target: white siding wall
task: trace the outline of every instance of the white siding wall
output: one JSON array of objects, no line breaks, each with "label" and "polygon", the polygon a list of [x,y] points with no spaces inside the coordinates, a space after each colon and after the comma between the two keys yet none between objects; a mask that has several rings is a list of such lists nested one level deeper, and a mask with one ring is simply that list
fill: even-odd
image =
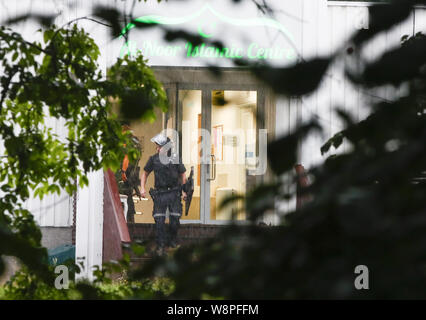
[{"label": "white siding wall", "polygon": [[[72,198],[64,190],[60,195],[55,194],[44,197],[41,201],[38,197],[32,197],[24,203],[24,207],[30,211],[34,216],[36,222],[43,227],[66,227],[72,225],[73,202]],[[56,23],[60,24],[67,19],[68,15],[64,11],[67,7],[65,2],[44,1],[38,0],[33,1],[27,0],[19,1],[3,1],[0,16],[1,21],[14,18],[32,11],[40,13],[63,12],[64,14],[58,17]],[[27,40],[41,40],[41,33],[35,31],[41,27],[31,20],[27,20],[12,27],[14,30],[21,33]],[[65,139],[66,135],[66,129],[62,120],[52,119],[46,119],[46,125],[52,128],[54,133],[56,133],[61,139]]]},{"label": "white siding wall", "polygon": [[[90,3],[80,0],[50,1],[42,0],[21,0],[19,1],[7,1],[7,5],[3,4],[0,16],[0,20],[10,19],[29,12],[45,14],[55,12],[59,14],[54,23],[59,26],[79,17],[87,16],[90,8],[97,3],[106,3],[100,0],[92,1]],[[64,227],[71,226],[73,222],[73,198],[64,191],[60,194],[55,194],[46,196],[41,200],[37,197],[32,197],[24,203],[24,207],[30,211],[34,216],[36,222],[43,227]],[[85,28],[96,40],[103,54],[99,61],[101,69],[106,70],[105,58],[106,54],[104,49],[107,42],[106,32],[106,28],[95,23],[82,20],[78,24]],[[24,38],[31,40],[36,40],[41,41],[41,34],[35,31],[41,27],[30,20],[26,21],[13,26],[14,30],[23,34]],[[53,119],[47,119],[46,125],[52,128],[54,133],[58,135],[60,139],[66,140],[66,130],[63,120]]]},{"label": "white siding wall", "polygon": [[76,232],[76,263],[82,267],[82,272],[77,275],[78,280],[86,278],[90,280],[94,279],[93,275],[94,267],[102,265],[103,228],[103,199],[104,177],[103,169],[99,171],[88,173],[88,178],[90,183],[88,187],[78,190],[77,201]]},{"label": "white siding wall", "polygon": [[[334,111],[337,106],[350,113],[358,121],[368,117],[368,103],[380,100],[390,100],[404,92],[404,87],[395,89],[390,86],[371,91],[367,91],[356,88],[345,78],[344,71],[350,62],[350,57],[343,55],[341,59],[335,62],[328,71],[319,88],[315,93],[300,99],[294,99],[278,98],[276,110],[276,133],[277,137],[293,131],[296,125],[315,117],[323,127],[323,134],[312,134],[299,148],[299,162],[307,169],[325,160],[330,154],[347,150],[350,146],[346,142],[337,151],[333,149],[325,155],[321,155],[320,148],[333,135],[343,129],[342,124]],[[369,3],[345,2],[328,2],[324,0],[312,1],[302,0],[301,16],[304,22],[301,32],[301,55],[306,60],[314,57],[327,55],[338,49],[346,50],[347,46],[343,46],[344,41],[348,39],[361,28],[368,28],[369,23],[368,10]],[[364,50],[365,57],[372,61],[380,56],[386,50],[400,45],[400,40],[403,35],[411,35],[422,30],[426,34],[426,8],[417,8],[407,20],[388,31],[374,38]],[[276,203],[279,211],[289,212],[295,208],[295,201],[290,202]],[[283,179],[289,179],[286,175]]]},{"label": "white siding wall", "polygon": [[[101,266],[102,260],[103,214],[103,170],[89,174],[90,187],[78,190],[76,225],[76,262],[83,266],[83,272],[79,274],[78,278],[84,278],[93,279],[93,266]],[[1,20],[9,19],[30,12],[43,14],[55,12],[59,14],[55,21],[56,25],[60,26],[76,18],[90,15],[89,9],[97,3],[106,3],[101,0],[88,1],[76,0],[59,1],[35,0],[22,0],[16,1],[3,1],[0,16]],[[73,221],[73,199],[64,192],[59,195],[55,194],[45,197],[41,200],[33,197],[23,205],[31,211],[39,225],[43,227],[58,227],[71,226]],[[100,47],[102,55],[99,61],[101,69],[106,71],[105,56],[105,46],[108,41],[106,36],[107,30],[99,25],[86,21],[80,21],[79,25],[92,35]],[[41,27],[28,19],[27,21],[13,26],[14,30],[21,33],[27,39],[41,41],[41,34],[35,31]],[[52,119],[47,119],[46,125],[52,128],[54,132],[62,139],[66,139],[66,129],[62,120]],[[3,151],[0,144],[0,155]]]},{"label": "white siding wall", "polygon": [[[344,77],[344,70],[350,63],[350,57],[343,54],[343,58],[338,61],[329,69],[325,78],[319,89],[315,94],[303,98],[300,104],[293,106],[301,109],[293,113],[301,114],[301,118],[304,122],[314,116],[324,127],[324,134],[311,136],[302,146],[300,152],[300,162],[307,168],[324,160],[329,154],[321,156],[320,148],[327,139],[342,129],[342,125],[334,111],[334,107],[339,107],[351,113],[356,120],[363,120],[368,114],[368,102],[380,100],[390,100],[403,93],[404,87],[395,89],[389,86],[372,91],[367,91],[356,88]],[[345,51],[347,47],[342,47],[343,42],[361,28],[368,28],[368,4],[364,3],[342,2],[328,2],[326,15],[321,19],[317,19],[321,14],[320,9],[315,16],[315,6],[309,8],[305,7],[304,20],[303,45],[302,50],[304,58],[328,53],[340,48]],[[403,35],[411,35],[415,32],[421,31],[426,32],[426,8],[417,8],[410,18],[390,30],[374,38],[368,46],[363,51],[365,56],[372,61],[380,56],[384,51],[400,45],[400,40]],[[350,146],[345,143],[340,150],[347,150]],[[332,148],[331,153],[337,152]],[[288,121],[295,121],[290,117]]]}]

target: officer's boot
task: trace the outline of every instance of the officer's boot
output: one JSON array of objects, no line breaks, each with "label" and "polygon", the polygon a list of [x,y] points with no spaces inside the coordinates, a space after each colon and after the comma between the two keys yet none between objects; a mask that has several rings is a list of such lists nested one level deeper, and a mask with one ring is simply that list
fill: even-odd
[{"label": "officer's boot", "polygon": [[132,193],[128,193],[127,196],[128,196],[127,201],[128,206],[127,215],[126,219],[128,223],[134,223],[135,208],[132,196]]},{"label": "officer's boot", "polygon": [[164,255],[165,249],[166,238],[165,227],[165,216],[158,216],[154,218],[155,222],[156,243],[157,246],[156,251],[157,255]]},{"label": "officer's boot", "polygon": [[169,241],[169,245],[171,248],[175,248],[178,247],[178,242],[177,235],[180,223],[179,219],[181,218],[178,216],[170,215],[169,232],[170,237]]}]

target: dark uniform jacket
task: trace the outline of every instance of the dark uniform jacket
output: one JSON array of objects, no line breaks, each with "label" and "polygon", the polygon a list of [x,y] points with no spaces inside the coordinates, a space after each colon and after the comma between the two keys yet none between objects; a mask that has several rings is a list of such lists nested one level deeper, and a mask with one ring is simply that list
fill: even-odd
[{"label": "dark uniform jacket", "polygon": [[161,163],[160,158],[158,153],[149,158],[144,168],[147,173],[154,171],[155,179],[155,189],[161,190],[164,189],[178,187],[180,184],[180,175],[186,171],[185,167],[182,163],[176,164],[171,162],[167,164]]}]

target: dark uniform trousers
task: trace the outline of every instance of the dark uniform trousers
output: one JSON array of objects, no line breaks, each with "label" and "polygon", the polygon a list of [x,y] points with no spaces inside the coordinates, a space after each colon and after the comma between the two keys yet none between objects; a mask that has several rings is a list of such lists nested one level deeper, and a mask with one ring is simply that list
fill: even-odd
[{"label": "dark uniform trousers", "polygon": [[126,221],[130,223],[134,223],[134,216],[136,212],[135,209],[135,207],[133,199],[133,195],[130,191],[130,193],[126,193],[127,197],[128,210],[127,214]]},{"label": "dark uniform trousers", "polygon": [[[132,164],[130,164],[125,172],[127,179],[126,181],[122,181],[121,186],[119,192],[127,196],[127,201],[128,209],[126,218],[127,222],[134,223],[134,217],[136,213],[133,199],[133,195],[134,191],[138,191],[138,187],[140,186],[140,180],[139,176],[140,168]],[[121,172],[119,177],[121,180]]]},{"label": "dark uniform trousers", "polygon": [[[154,204],[153,215],[155,221],[156,235],[156,242],[158,247],[163,247],[168,243],[174,246],[177,242],[177,234],[180,223],[180,218],[182,214],[181,193],[181,188],[177,187],[170,190],[152,190],[150,195],[153,195]],[[167,209],[169,210],[169,239],[167,239],[165,222]]]}]

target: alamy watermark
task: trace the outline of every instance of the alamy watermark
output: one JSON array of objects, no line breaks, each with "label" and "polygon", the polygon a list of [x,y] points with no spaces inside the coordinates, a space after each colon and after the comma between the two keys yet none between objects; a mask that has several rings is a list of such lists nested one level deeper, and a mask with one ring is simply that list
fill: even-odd
[{"label": "alamy watermark", "polygon": [[355,279],[354,284],[355,288],[358,290],[368,290],[370,289],[369,280],[369,270],[367,266],[363,265],[357,265],[355,268],[354,273],[358,275]]},{"label": "alamy watermark", "polygon": [[[356,265],[354,272],[357,276],[356,276],[354,281],[354,285],[357,290],[369,290],[370,288],[369,270],[367,266],[363,265]],[[65,290],[69,289],[69,270],[67,266],[63,265],[59,265],[55,267],[55,274],[59,274],[55,279],[54,285],[56,289],[61,290]]]},{"label": "alamy watermark", "polygon": [[59,274],[55,279],[54,285],[56,289],[61,290],[65,289],[69,289],[69,270],[67,266],[63,265],[59,265],[55,267],[55,274]]}]

